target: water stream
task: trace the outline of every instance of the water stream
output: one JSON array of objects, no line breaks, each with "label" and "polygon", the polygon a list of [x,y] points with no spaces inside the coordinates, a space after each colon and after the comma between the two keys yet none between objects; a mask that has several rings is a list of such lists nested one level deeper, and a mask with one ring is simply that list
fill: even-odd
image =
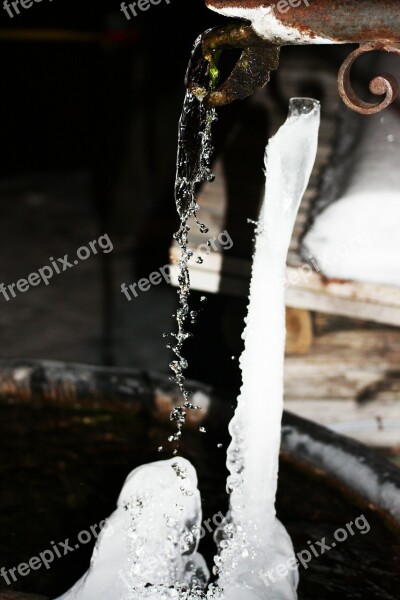
[{"label": "water stream", "polygon": [[212,181],[211,164],[213,151],[211,126],[216,117],[215,109],[206,107],[194,94],[188,85],[190,81],[197,81],[200,89],[210,89],[209,64],[203,57],[201,51],[202,35],[195,42],[189,63],[186,78],[187,87],[179,125],[177,167],[175,187],[175,199],[180,225],[174,236],[180,247],[179,270],[178,281],[179,285],[178,294],[179,299],[176,314],[177,332],[169,334],[173,341],[166,346],[176,355],[170,366],[174,374],[172,378],[179,388],[183,399],[182,404],[176,407],[171,414],[171,420],[177,423],[177,432],[169,438],[169,442],[179,442],[186,419],[187,410],[195,410],[199,408],[191,403],[189,391],[186,389],[184,372],[188,365],[183,355],[183,344],[191,335],[187,328],[188,320],[192,323],[196,322],[197,312],[189,307],[190,285],[189,262],[194,254],[188,247],[188,238],[190,230],[189,222],[192,218],[202,233],[206,234],[209,230],[198,218],[199,205],[196,200],[197,189],[203,182]]}]

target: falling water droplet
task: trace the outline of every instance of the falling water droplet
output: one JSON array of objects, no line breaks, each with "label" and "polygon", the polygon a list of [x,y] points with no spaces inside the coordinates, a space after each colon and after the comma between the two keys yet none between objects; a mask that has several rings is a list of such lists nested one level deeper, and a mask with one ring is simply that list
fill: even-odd
[{"label": "falling water droplet", "polygon": [[[175,408],[171,414],[171,419],[177,422],[178,432],[175,436],[171,436],[173,441],[179,440],[186,415],[184,409],[192,406],[188,399],[190,394],[186,391],[184,370],[189,366],[182,354],[184,342],[192,335],[186,329],[189,319],[192,324],[196,322],[197,312],[189,310],[190,284],[189,262],[194,253],[189,247],[189,219],[193,218],[203,235],[209,231],[206,225],[200,222],[198,215],[200,207],[196,200],[196,191],[200,183],[212,180],[211,163],[213,153],[212,138],[212,125],[216,118],[216,109],[206,107],[202,101],[207,90],[212,89],[216,79],[210,76],[210,66],[202,54],[201,37],[196,42],[187,72],[187,81],[192,81],[195,73],[196,90],[189,86],[186,93],[179,125],[177,165],[175,187],[175,198],[177,210],[180,220],[180,226],[174,237],[180,247],[178,285],[178,308],[176,312],[177,333],[171,335],[176,338],[176,344],[171,349],[175,355],[170,364],[173,375],[172,379],[178,386],[184,401],[181,407],[182,413],[177,413]],[[202,260],[199,256],[196,262],[201,264]]]}]

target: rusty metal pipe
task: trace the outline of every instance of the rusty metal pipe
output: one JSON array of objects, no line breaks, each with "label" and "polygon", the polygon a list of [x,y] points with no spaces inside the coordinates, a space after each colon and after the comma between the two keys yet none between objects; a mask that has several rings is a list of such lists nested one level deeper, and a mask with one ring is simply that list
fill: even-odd
[{"label": "rusty metal pipe", "polygon": [[[397,87],[393,78],[385,76],[372,80],[370,88],[374,94],[385,95],[384,99],[374,104],[364,102],[356,97],[350,83],[350,72],[352,64],[361,54],[375,50],[399,54],[400,32],[400,0],[278,0],[274,2],[262,0],[205,0],[208,7],[226,16],[246,19],[251,25],[238,24],[227,31],[225,27],[209,32],[203,41],[203,53],[208,60],[212,60],[228,47],[243,48],[244,59],[239,61],[232,74],[222,86],[207,95],[204,101],[213,106],[226,104],[251,94],[257,88],[268,83],[271,70],[277,68],[277,59],[280,47],[285,45],[338,44],[359,43],[361,48],[348,58],[339,73],[339,90],[343,99],[350,108],[364,114],[378,112],[390,104],[397,95]],[[235,38],[240,39],[240,44],[235,46]],[[247,37],[247,45],[245,45],[245,30]]]},{"label": "rusty metal pipe", "polygon": [[324,43],[358,43],[378,41],[400,41],[400,8],[398,0],[277,0],[272,2],[263,0],[206,0],[207,7],[224,15],[248,19],[259,36],[273,44],[283,45],[287,44]]}]

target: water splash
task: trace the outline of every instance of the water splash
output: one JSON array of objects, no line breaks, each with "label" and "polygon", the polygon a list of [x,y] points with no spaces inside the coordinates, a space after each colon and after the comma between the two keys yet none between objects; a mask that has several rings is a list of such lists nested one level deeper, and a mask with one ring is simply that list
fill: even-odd
[{"label": "water splash", "polygon": [[177,432],[168,438],[170,442],[179,442],[186,419],[187,411],[199,409],[190,401],[190,392],[186,389],[184,371],[189,366],[183,355],[183,344],[192,335],[187,328],[188,321],[192,324],[196,322],[198,311],[189,310],[190,284],[189,263],[194,253],[187,247],[190,229],[189,222],[193,218],[201,233],[206,234],[209,230],[198,218],[199,205],[196,200],[197,189],[203,182],[212,181],[211,162],[213,153],[212,138],[212,125],[216,118],[216,109],[206,107],[202,101],[202,94],[198,95],[189,82],[197,81],[199,89],[212,89],[214,79],[210,75],[210,64],[203,58],[201,50],[202,36],[199,36],[194,45],[186,76],[187,89],[179,125],[177,166],[175,188],[175,200],[180,222],[180,226],[174,237],[180,248],[178,285],[178,307],[176,313],[177,332],[170,334],[173,342],[167,346],[176,355],[169,365],[174,375],[172,379],[178,386],[183,398],[183,403],[172,411],[171,420],[177,424]]}]

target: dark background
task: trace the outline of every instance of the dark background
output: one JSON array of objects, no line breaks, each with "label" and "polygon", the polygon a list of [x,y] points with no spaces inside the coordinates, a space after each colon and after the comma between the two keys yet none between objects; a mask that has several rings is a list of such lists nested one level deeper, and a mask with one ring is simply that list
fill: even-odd
[{"label": "dark background", "polygon": [[[66,0],[43,0],[11,19],[0,4],[1,94],[0,120],[1,142],[0,179],[0,281],[8,285],[50,263],[48,258],[74,254],[80,246],[107,232],[115,246],[111,254],[101,254],[54,278],[48,287],[41,285],[7,302],[0,294],[0,359],[31,358],[113,365],[167,371],[169,359],[161,333],[175,330],[172,316],[176,306],[176,291],[164,284],[154,288],[130,302],[121,294],[121,284],[135,282],[168,263],[172,233],[179,227],[173,197],[178,123],[184,95],[184,77],[193,42],[206,29],[227,21],[206,8],[202,0],[165,0],[128,21],[120,10],[120,1],[72,3]],[[265,109],[245,101],[223,108],[213,132],[217,156],[223,151],[232,218],[240,205],[245,207],[243,218],[256,218],[255,209],[262,185],[263,149],[271,131]],[[246,300],[219,295],[211,296],[197,326],[195,339],[188,344],[189,377],[236,389],[241,379],[232,354],[239,355]],[[305,74],[302,85],[289,94],[322,97],[322,87],[315,77],[310,58],[317,56],[314,49],[283,48],[279,78],[285,80],[285,58],[295,55]],[[278,89],[275,74],[264,95],[273,97],[280,121],[284,121],[289,96]],[[341,60],[331,48],[318,48],[318,58],[336,72]],[[232,252],[243,257],[251,257],[252,232],[250,227],[242,236],[246,241],[243,248],[236,239]]]},{"label": "dark background", "polygon": [[[162,339],[163,326],[172,327],[172,314],[175,304],[175,291],[166,289],[151,290],[146,297],[130,304],[119,292],[122,281],[129,283],[169,262],[168,251],[172,233],[177,227],[173,195],[178,120],[184,94],[184,74],[194,39],[205,29],[222,21],[200,1],[172,0],[169,5],[164,1],[128,21],[121,11],[119,1],[72,3],[66,0],[41,1],[12,18],[0,7],[0,38],[2,83],[0,116],[1,144],[0,177],[0,233],[2,240],[0,279],[7,285],[49,263],[49,257],[75,253],[77,248],[101,233],[109,233],[114,245],[113,255],[96,257],[54,280],[48,288],[41,286],[9,302],[0,297],[0,337],[4,340],[0,358],[29,357],[160,368],[167,368],[168,357]],[[80,37],[66,42],[58,39],[68,31]],[[49,31],[54,38],[48,42]]]}]

